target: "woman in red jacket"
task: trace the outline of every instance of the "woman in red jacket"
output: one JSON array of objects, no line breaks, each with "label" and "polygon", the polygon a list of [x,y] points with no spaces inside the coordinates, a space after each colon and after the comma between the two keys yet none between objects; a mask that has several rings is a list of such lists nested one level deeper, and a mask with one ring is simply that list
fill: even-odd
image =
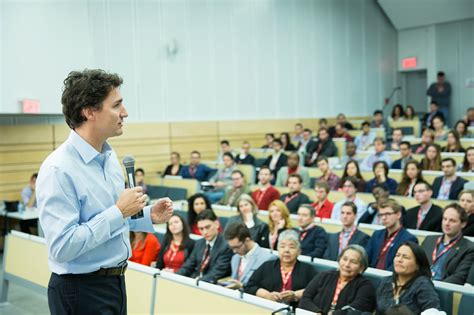
[{"label": "woman in red jacket", "polygon": [[131,244],[132,250],[132,256],[129,260],[143,265],[150,266],[151,262],[155,261],[156,258],[160,250],[160,244],[158,240],[154,235],[150,233],[138,232],[132,232]]}]

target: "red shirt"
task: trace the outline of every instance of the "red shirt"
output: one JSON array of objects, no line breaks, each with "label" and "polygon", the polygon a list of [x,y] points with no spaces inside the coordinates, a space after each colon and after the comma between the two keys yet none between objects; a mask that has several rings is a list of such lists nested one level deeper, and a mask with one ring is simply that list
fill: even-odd
[{"label": "red shirt", "polygon": [[269,186],[266,190],[262,191],[263,190],[258,189],[252,193],[252,197],[253,199],[257,204],[259,210],[268,210],[268,207],[271,202],[280,198],[280,194],[279,191],[272,186]]},{"label": "red shirt", "polygon": [[316,202],[311,205],[315,208],[316,212],[316,217],[323,218],[331,218],[332,212],[334,205],[335,204],[331,203],[327,198],[323,203],[320,208],[318,202]]},{"label": "red shirt", "polygon": [[156,237],[152,233],[148,233],[145,239],[144,244],[142,242],[138,242],[132,250],[132,256],[129,260],[143,265],[150,266],[151,262],[155,261],[160,250],[161,245]]},{"label": "red shirt", "polygon": [[163,257],[164,267],[167,268],[173,269],[174,272],[177,272],[185,262],[185,257],[184,250],[177,250],[177,247],[171,248],[175,245],[171,244],[170,245],[170,246],[166,252],[165,252]]}]

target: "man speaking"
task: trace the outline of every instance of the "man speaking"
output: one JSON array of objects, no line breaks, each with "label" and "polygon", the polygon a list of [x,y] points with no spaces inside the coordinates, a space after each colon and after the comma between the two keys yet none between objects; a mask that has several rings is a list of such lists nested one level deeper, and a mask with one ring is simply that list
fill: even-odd
[{"label": "man speaking", "polygon": [[[48,301],[51,314],[127,314],[124,274],[131,251],[129,239],[129,230],[154,232],[152,223],[164,223],[172,216],[172,201],[168,198],[160,199],[155,205],[145,207],[147,196],[143,194],[141,187],[124,189],[124,179],[121,166],[114,151],[107,142],[108,138],[121,135],[124,119],[128,116],[119,88],[123,81],[118,75],[107,73],[101,70],[85,70],[81,72],[71,72],[65,80],[62,97],[63,113],[71,131],[67,140],[45,159],[40,169],[36,185],[37,203],[40,210],[40,221],[48,246],[49,266],[52,272],[48,287]],[[137,220],[130,217],[143,210],[144,215]]]}]

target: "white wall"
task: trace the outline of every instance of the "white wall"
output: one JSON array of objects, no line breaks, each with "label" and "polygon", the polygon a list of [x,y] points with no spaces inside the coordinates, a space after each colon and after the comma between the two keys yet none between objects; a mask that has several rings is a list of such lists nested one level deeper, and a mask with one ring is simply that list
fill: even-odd
[{"label": "white wall", "polygon": [[[339,112],[354,115],[368,114],[378,107],[396,84],[397,34],[374,0],[224,0],[98,1],[4,0],[0,6],[0,23],[2,30],[0,40],[1,62],[0,113],[19,113],[19,100],[26,98],[40,98],[42,113],[61,113],[60,98],[62,81],[70,70],[96,67],[119,73],[126,80],[122,90],[131,121],[205,120],[335,116]],[[166,46],[176,39],[178,52],[174,58],[167,55]]]}]

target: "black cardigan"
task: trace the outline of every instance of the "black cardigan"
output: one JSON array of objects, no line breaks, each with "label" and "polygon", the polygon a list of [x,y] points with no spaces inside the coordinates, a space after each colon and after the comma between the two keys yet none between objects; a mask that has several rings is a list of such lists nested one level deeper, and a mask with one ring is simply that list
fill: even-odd
[{"label": "black cardigan", "polygon": [[[164,247],[162,247],[158,254],[156,268],[161,269],[165,268],[164,263],[164,255],[169,248],[170,244],[168,243],[169,244],[164,244]],[[193,250],[195,241],[191,239],[189,239],[185,242],[184,247],[184,253],[185,261],[189,256],[192,251]]]},{"label": "black cardigan", "polygon": [[[301,300],[299,304],[299,308],[319,313],[327,314],[330,309],[339,276],[339,271],[335,270],[329,270],[319,274],[308,284]],[[375,288],[370,280],[360,274],[346,285],[340,293],[336,306],[336,310],[333,314],[346,314],[347,310],[341,311],[343,307],[348,305],[357,310],[363,312],[372,312],[375,310],[376,302]]]}]

